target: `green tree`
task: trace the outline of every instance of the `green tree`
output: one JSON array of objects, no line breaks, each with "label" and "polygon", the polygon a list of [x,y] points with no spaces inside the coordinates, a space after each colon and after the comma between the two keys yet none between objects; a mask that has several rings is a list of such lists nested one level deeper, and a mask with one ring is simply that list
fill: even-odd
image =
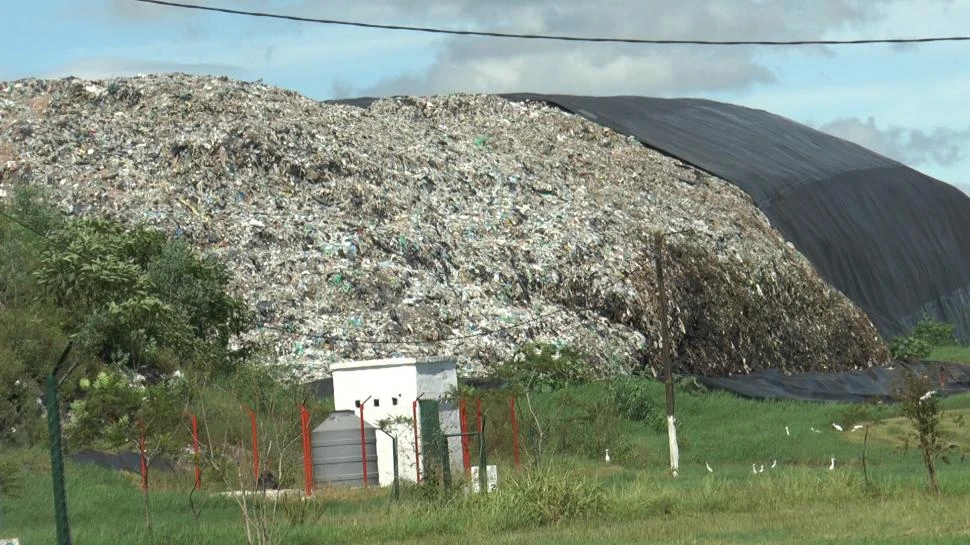
[{"label": "green tree", "polygon": [[[72,358],[78,365],[73,376],[94,379],[101,371],[115,373],[129,381],[138,373],[148,376],[149,385],[180,368],[202,379],[215,373],[232,374],[233,366],[246,356],[229,350],[229,338],[247,328],[250,314],[244,302],[228,293],[229,275],[222,264],[199,253],[185,242],[166,238],[165,234],[143,226],[127,227],[118,222],[96,217],[68,218],[43,202],[42,192],[27,186],[18,188],[10,201],[0,203],[0,316],[0,441],[28,444],[43,438],[36,398],[43,392],[42,382],[69,338],[75,342]],[[64,402],[88,399],[92,392],[79,389],[76,379],[64,385]],[[105,412],[106,419],[116,412],[134,416],[130,403]]]},{"label": "green tree", "polygon": [[105,219],[83,218],[70,222],[50,235],[54,243],[43,250],[35,277],[45,296],[59,306],[70,309],[70,315],[64,326],[82,345],[90,348],[105,362],[142,370],[169,372],[180,366],[209,364],[213,358],[224,359],[230,336],[245,329],[248,314],[245,304],[227,293],[229,275],[220,264],[206,259],[182,242],[168,240],[160,233],[141,226],[129,228]]}]

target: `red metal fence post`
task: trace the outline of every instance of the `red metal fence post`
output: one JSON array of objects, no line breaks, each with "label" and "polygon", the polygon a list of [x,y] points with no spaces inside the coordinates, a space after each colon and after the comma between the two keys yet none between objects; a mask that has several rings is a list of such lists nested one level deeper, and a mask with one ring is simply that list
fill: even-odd
[{"label": "red metal fence post", "polygon": [[461,437],[461,444],[464,470],[466,474],[470,476],[471,466],[467,419],[466,399],[461,399],[459,402],[459,413]]},{"label": "red metal fence post", "polygon": [[201,488],[200,450],[198,432],[198,426],[196,414],[190,413],[192,433],[193,437],[194,468],[195,472],[195,489],[198,490]]},{"label": "red metal fence post", "polygon": [[246,406],[249,415],[251,427],[253,458],[253,464],[254,478],[258,483],[259,477],[260,458],[259,456],[258,439],[257,420],[256,413],[250,408]]},{"label": "red metal fence post", "polygon": [[416,473],[416,483],[420,485],[421,479],[421,467],[419,453],[418,413],[417,415],[418,401],[417,399],[412,402],[412,404],[414,439],[414,449]]},{"label": "red metal fence post", "polygon": [[519,440],[519,431],[516,410],[516,400],[515,396],[510,396],[509,400],[510,414],[512,429],[512,434],[514,461],[515,466],[519,467],[520,463]]},{"label": "red metal fence post", "polygon": [[147,493],[148,487],[148,466],[146,456],[146,445],[145,430],[143,421],[139,419],[138,424],[140,432],[138,443],[140,458],[140,468],[142,480],[142,486],[143,492]]}]

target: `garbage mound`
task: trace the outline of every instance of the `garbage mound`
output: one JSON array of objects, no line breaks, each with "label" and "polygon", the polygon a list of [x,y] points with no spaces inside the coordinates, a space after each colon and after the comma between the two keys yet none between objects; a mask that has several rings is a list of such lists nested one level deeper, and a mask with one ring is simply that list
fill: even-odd
[{"label": "garbage mound", "polygon": [[234,276],[233,289],[255,309],[259,322],[236,342],[263,342],[272,346],[279,358],[325,376],[332,361],[405,355],[455,354],[467,374],[477,374],[513,355],[517,347],[532,342],[581,350],[601,372],[661,368],[659,300],[652,235],[667,232],[663,261],[674,361],[679,372],[707,376],[741,374],[767,368],[795,371],[849,370],[881,364],[888,356],[867,316],[833,288],[773,228],[747,195],[732,185],[577,116],[540,104],[477,95],[382,99],[366,109],[318,102],[269,85],[167,73],[101,81],[28,79],[0,84],[0,196],[20,183],[49,186],[59,206],[71,214],[101,214],[134,224],[140,222],[187,240],[227,263]]}]

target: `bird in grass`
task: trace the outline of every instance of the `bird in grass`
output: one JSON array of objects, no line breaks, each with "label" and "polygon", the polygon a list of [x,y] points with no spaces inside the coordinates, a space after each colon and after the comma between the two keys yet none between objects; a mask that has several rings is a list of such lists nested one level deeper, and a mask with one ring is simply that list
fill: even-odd
[{"label": "bird in grass", "polygon": [[763,473],[765,469],[764,465],[762,463],[759,467],[758,473]]},{"label": "bird in grass", "polygon": [[918,399],[921,401],[925,401],[927,400],[932,396],[937,393],[935,390],[932,390],[927,392]]},{"label": "bird in grass", "polygon": [[790,436],[791,435],[789,430],[789,426],[785,426],[786,436]]},{"label": "bird in grass", "polygon": [[843,431],[843,427],[841,425],[834,423],[832,423],[832,427],[837,431],[841,432]]},{"label": "bird in grass", "polygon": [[753,463],[752,466],[752,470],[754,474],[756,474],[758,473],[756,464]]},{"label": "bird in grass", "polygon": [[772,465],[770,466],[772,469],[776,468],[777,464],[777,460],[773,460]]},{"label": "bird in grass", "polygon": [[852,431],[853,432],[863,428],[864,426],[861,424],[857,424],[853,426],[850,431]]},{"label": "bird in grass", "polygon": [[705,462],[706,469],[707,469],[709,473],[713,473],[713,469],[711,467],[708,462]]},{"label": "bird in grass", "polygon": [[830,470],[834,470],[835,468],[835,459],[834,455],[831,459],[830,465],[828,469]]},{"label": "bird in grass", "polygon": [[816,433],[820,433],[822,432],[818,430],[813,427],[810,427],[811,432]]},{"label": "bird in grass", "polygon": [[606,449],[605,452],[605,460],[606,464],[610,464],[611,462],[610,452],[609,449]]}]

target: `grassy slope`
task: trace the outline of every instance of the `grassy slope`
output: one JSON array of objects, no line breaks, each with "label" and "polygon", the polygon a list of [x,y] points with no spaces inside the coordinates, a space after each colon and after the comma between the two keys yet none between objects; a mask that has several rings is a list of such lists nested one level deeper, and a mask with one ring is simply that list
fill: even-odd
[{"label": "grassy slope", "polygon": [[970,364],[970,347],[962,346],[943,346],[933,348],[931,353],[928,359],[935,361],[943,361]]},{"label": "grassy slope", "polygon": [[[316,523],[287,526],[285,544],[363,541],[391,543],[752,543],[963,543],[970,539],[970,461],[940,465],[940,478],[946,493],[942,500],[927,496],[918,452],[898,449],[898,436],[871,436],[868,458],[873,488],[863,486],[860,433],[834,432],[831,422],[845,422],[859,410],[846,405],[747,401],[719,392],[697,394],[679,393],[677,402],[682,442],[682,476],[675,480],[666,476],[666,438],[636,423],[625,425],[635,442],[634,459],[620,459],[608,467],[598,460],[559,459],[561,466],[596,478],[610,491],[611,503],[606,518],[541,528],[518,527],[493,514],[488,506],[430,508],[414,500],[391,506],[384,491],[329,497],[325,492],[312,509]],[[76,543],[145,544],[142,499],[132,477],[71,464],[68,468],[71,517]],[[244,543],[238,507],[229,499],[212,498],[205,500],[199,526],[192,515],[187,494],[191,475],[160,478],[152,498],[155,543]],[[49,478],[42,463],[44,452],[13,453],[32,464],[17,500],[5,500],[0,517],[0,534],[21,536],[23,544],[54,542]],[[970,396],[955,396],[943,402],[946,409],[970,408]],[[876,407],[870,412],[887,417],[895,416],[895,407]],[[765,474],[752,475],[751,464],[766,464]],[[837,470],[827,471],[830,456],[836,456]],[[662,387],[654,383],[654,397],[662,399]],[[716,469],[712,475],[704,468],[705,460]],[[582,395],[599,395],[594,386]],[[777,459],[777,469],[766,468]]]}]

